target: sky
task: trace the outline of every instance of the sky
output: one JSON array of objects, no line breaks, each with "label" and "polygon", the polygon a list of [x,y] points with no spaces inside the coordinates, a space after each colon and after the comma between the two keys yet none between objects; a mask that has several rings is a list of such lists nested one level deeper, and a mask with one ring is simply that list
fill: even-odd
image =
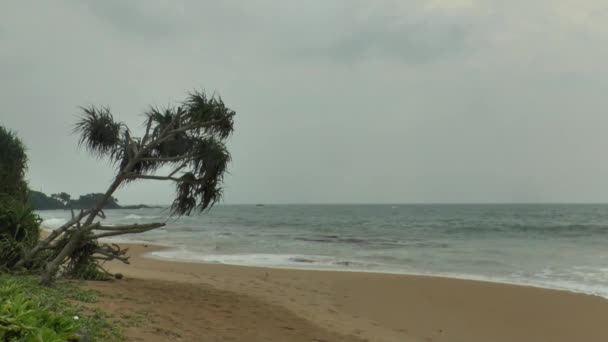
[{"label": "sky", "polygon": [[[77,137],[70,133],[82,105],[109,105],[116,119],[126,123],[137,132],[141,130],[141,114],[151,105],[177,104],[194,88],[218,93],[235,113],[235,132],[228,143],[233,159],[225,184],[225,203],[369,203],[608,202],[608,3],[603,0],[306,0],[249,0],[245,1],[171,0],[59,0],[55,1],[3,0],[0,9],[0,124],[16,131],[26,144],[30,161],[27,175],[31,188],[49,193],[65,191],[73,195],[105,191],[115,172],[108,162],[91,157],[77,146]],[[163,204],[172,202],[173,185],[151,181],[130,185],[115,193],[121,203]]]}]

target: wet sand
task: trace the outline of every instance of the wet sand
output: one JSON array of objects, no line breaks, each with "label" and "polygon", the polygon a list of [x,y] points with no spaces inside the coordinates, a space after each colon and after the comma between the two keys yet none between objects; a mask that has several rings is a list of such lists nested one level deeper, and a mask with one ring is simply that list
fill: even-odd
[{"label": "wet sand", "polygon": [[97,305],[118,316],[138,317],[139,323],[124,330],[131,341],[314,341],[477,342],[576,342],[608,342],[608,299],[560,291],[485,282],[432,277],[346,272],[291,270],[161,261],[142,256],[161,247],[129,245],[132,265],[113,263],[107,266],[113,272],[121,272],[126,278],[110,282],[92,282],[88,285],[102,292],[103,300]]}]

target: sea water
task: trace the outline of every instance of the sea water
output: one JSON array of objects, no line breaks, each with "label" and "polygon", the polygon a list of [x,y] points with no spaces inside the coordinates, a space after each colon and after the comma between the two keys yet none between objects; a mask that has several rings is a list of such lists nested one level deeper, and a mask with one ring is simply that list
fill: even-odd
[{"label": "sea water", "polygon": [[[183,261],[255,266],[433,275],[511,283],[569,290],[608,297],[608,205],[397,205],[221,205],[202,215],[172,218],[167,208],[128,210],[107,210],[105,224],[120,224],[166,222],[166,227],[142,234],[120,237],[121,241],[135,241],[168,245],[169,249],[152,253],[151,257]],[[39,211],[46,227],[58,227],[70,217],[69,211]]]}]

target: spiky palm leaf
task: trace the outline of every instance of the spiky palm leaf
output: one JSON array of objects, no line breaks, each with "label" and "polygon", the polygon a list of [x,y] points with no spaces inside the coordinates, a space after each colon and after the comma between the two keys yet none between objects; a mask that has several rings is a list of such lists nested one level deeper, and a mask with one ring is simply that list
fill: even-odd
[{"label": "spiky palm leaf", "polygon": [[205,138],[199,140],[194,148],[195,150],[194,154],[195,156],[192,162],[192,168],[199,179],[216,179],[221,181],[231,159],[230,155],[225,145],[221,142],[211,138]]},{"label": "spiky palm leaf", "polygon": [[190,167],[190,171],[181,177],[177,185],[177,195],[172,207],[173,212],[180,215],[188,215],[195,209],[202,211],[212,206],[221,199],[222,193],[221,184],[229,162],[231,158],[227,149],[223,143],[211,137],[199,138],[192,147],[192,157],[189,161]]},{"label": "spiky palm leaf", "polygon": [[82,116],[75,126],[73,132],[80,135],[79,144],[84,145],[89,152],[94,155],[99,157],[115,155],[120,147],[121,141],[121,129],[123,124],[115,121],[108,107],[100,107],[90,106],[81,108],[83,112]]},{"label": "spiky palm leaf", "polygon": [[186,100],[179,107],[151,108],[145,113],[146,121],[146,137],[141,139],[131,137],[130,131],[120,123],[115,122],[108,108],[87,107],[83,108],[84,116],[77,125],[75,131],[81,134],[81,144],[85,145],[93,154],[110,156],[118,165],[121,171],[130,174],[123,181],[128,183],[148,175],[153,176],[156,171],[168,166],[172,176],[181,170],[185,172],[180,178],[170,177],[164,178],[176,180],[177,192],[172,207],[174,214],[182,215],[191,213],[193,209],[204,210],[209,208],[221,198],[223,177],[230,161],[230,155],[224,143],[233,131],[233,119],[235,112],[225,106],[224,102],[218,96],[208,96],[203,92],[196,91],[189,94]]},{"label": "spiky palm leaf", "polygon": [[189,123],[210,123],[202,128],[201,131],[206,134],[211,135],[221,140],[228,138],[233,130],[233,118],[236,112],[226,107],[221,97],[217,96],[208,97],[203,91],[196,91],[189,94],[188,98],[184,101],[183,106],[186,112]]},{"label": "spiky palm leaf", "polygon": [[[113,156],[118,164],[120,170],[125,170],[130,161],[135,157],[135,152],[134,147],[139,146],[140,140],[138,139],[132,139],[129,131],[125,130],[123,134],[121,147],[117,149]],[[131,172],[142,175],[152,173],[162,166],[162,163],[150,160],[155,157],[151,151],[142,156],[142,160],[137,161],[132,168]],[[130,182],[135,179],[126,179],[125,182]]]}]

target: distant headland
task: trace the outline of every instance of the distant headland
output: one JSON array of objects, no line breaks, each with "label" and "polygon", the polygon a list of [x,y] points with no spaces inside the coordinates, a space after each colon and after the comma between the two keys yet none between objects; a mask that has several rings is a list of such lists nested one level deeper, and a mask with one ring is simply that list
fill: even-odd
[{"label": "distant headland", "polygon": [[[87,209],[92,207],[105,195],[101,193],[90,193],[85,195],[81,195],[78,199],[71,199],[70,195],[64,192],[56,194],[53,194],[49,196],[42,192],[29,190],[28,201],[31,207],[35,210],[43,210],[76,209]],[[104,209],[135,209],[156,208],[159,206],[150,206],[142,204],[134,205],[119,205],[117,198],[111,197]]]}]

